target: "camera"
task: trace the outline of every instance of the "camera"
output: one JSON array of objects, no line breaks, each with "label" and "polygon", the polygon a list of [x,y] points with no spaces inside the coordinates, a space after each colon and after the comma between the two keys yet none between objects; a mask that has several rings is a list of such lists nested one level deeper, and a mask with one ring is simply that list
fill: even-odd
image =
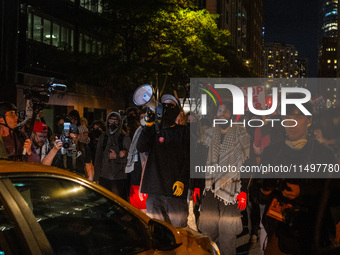
[{"label": "camera", "polygon": [[70,125],[72,125],[68,122],[65,122],[64,124],[64,128],[62,132],[61,139],[61,140],[63,144],[63,148],[67,149],[71,147],[72,145],[72,141],[70,137]]}]

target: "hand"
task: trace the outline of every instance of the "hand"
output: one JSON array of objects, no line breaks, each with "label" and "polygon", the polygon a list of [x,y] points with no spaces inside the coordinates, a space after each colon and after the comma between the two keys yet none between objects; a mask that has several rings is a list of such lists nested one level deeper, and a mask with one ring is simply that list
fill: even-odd
[{"label": "hand", "polygon": [[56,139],[54,143],[54,147],[53,148],[58,151],[59,150],[63,147],[63,144],[61,140],[60,139]]},{"label": "hand", "polygon": [[178,181],[176,181],[173,186],[172,188],[174,192],[173,195],[177,196],[181,196],[183,193],[184,188],[184,184],[182,182]]},{"label": "hand", "polygon": [[31,155],[32,151],[31,152],[31,147],[32,141],[30,139],[26,139],[24,143],[23,147],[26,151],[27,155]]},{"label": "hand", "polygon": [[145,201],[143,200],[147,198],[147,194],[143,193],[141,193],[141,186],[139,186],[138,194],[139,196],[140,201]]},{"label": "hand", "polygon": [[110,149],[109,158],[110,159],[116,159],[117,157],[117,155],[114,150]]},{"label": "hand", "polygon": [[246,193],[242,191],[236,198],[236,202],[238,199],[238,206],[237,208],[242,211],[246,209],[247,203],[247,193]]},{"label": "hand", "polygon": [[287,198],[292,200],[296,198],[300,195],[300,186],[295,184],[287,183],[287,185],[288,189],[291,189],[289,190],[285,189],[282,192],[283,196]]},{"label": "hand", "polygon": [[194,189],[193,200],[196,205],[199,201],[200,195],[200,189],[199,188],[196,188]]},{"label": "hand", "polygon": [[127,155],[127,151],[125,150],[121,150],[119,153],[119,157],[122,158],[126,156]]}]

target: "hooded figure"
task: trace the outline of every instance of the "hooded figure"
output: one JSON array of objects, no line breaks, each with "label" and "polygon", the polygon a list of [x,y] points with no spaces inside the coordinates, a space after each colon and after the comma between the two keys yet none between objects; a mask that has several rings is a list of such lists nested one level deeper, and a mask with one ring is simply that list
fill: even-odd
[{"label": "hooded figure", "polygon": [[131,141],[130,137],[122,130],[122,122],[120,114],[116,112],[112,112],[108,114],[106,123],[107,125],[106,132],[99,137],[96,153],[94,181],[99,181],[99,184],[125,199],[127,199],[127,176],[125,172],[126,159]]}]

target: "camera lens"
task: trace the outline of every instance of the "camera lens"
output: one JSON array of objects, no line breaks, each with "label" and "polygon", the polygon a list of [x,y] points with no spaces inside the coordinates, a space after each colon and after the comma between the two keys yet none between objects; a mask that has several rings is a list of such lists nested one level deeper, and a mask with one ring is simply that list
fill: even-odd
[{"label": "camera lens", "polygon": [[68,149],[70,146],[69,138],[68,140],[66,137],[63,141],[63,147],[66,149]]}]

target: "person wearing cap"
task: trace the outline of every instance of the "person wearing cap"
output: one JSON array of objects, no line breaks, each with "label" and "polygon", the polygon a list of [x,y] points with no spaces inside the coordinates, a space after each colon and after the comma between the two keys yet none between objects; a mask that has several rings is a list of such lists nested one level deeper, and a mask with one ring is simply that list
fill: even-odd
[{"label": "person wearing cap", "polygon": [[188,207],[187,198],[189,186],[190,170],[190,131],[188,127],[183,125],[177,125],[175,121],[180,111],[180,105],[178,100],[172,95],[166,94],[161,97],[161,101],[163,108],[163,114],[158,129],[154,123],[152,126],[144,126],[137,142],[137,150],[141,153],[148,153],[148,158],[145,169],[142,174],[141,187],[141,193],[146,193],[148,196],[146,201],[147,215],[158,220],[163,220],[177,227],[187,227]]},{"label": "person wearing cap", "polygon": [[[89,180],[93,181],[93,166],[92,162],[91,153],[87,145],[86,144],[86,148],[82,148],[79,142],[78,136],[79,132],[78,127],[74,124],[70,124],[69,130],[63,130],[64,134],[69,134],[69,137],[65,137],[61,136],[62,148],[58,151],[53,159],[52,165],[64,169],[69,170],[87,178]],[[58,142],[58,149],[60,145]]]},{"label": "person wearing cap", "polygon": [[62,147],[62,142],[58,139],[55,140],[54,144],[52,149],[49,149],[49,143],[47,138],[48,134],[48,126],[44,123],[39,121],[35,122],[35,123],[31,137],[32,141],[32,145],[31,149],[37,154],[39,158],[40,159],[35,162],[40,162],[45,165],[51,165],[53,160],[53,159],[57,153]]},{"label": "person wearing cap", "polygon": [[49,147],[49,143],[47,138],[48,134],[48,128],[46,124],[42,122],[38,121],[36,121],[34,125],[33,131],[31,135],[32,145],[32,150],[35,150],[40,159],[40,161],[43,160],[48,153]]},{"label": "person wearing cap", "polygon": [[[261,180],[261,195],[267,203],[265,211],[262,218],[262,222],[267,233],[268,239],[264,254],[311,254],[315,239],[317,221],[320,203],[323,199],[324,190],[329,192],[325,179],[308,178],[310,173],[304,171],[304,174],[292,179],[286,179],[282,174],[278,175],[277,179],[265,179]],[[308,129],[312,123],[312,116],[303,114],[299,108],[294,105],[287,105],[287,115],[281,117],[286,123],[285,131],[286,135],[285,140],[268,146],[264,149],[261,160],[262,165],[281,166],[296,166],[300,169],[304,169],[313,165],[324,164],[334,164],[335,160],[334,156],[330,150],[313,139],[308,133]],[[329,211],[328,201],[325,201],[324,213],[324,217],[319,219],[320,223],[318,245],[330,245],[330,238],[334,233],[335,226]],[[278,200],[283,205],[288,205],[289,209],[283,210],[282,215],[283,221],[276,220],[270,212],[274,199]],[[308,102],[302,105],[311,113],[313,113],[312,103]]]},{"label": "person wearing cap", "polygon": [[2,142],[0,143],[6,148],[2,148],[1,151],[5,150],[7,155],[3,155],[0,157],[7,157],[9,160],[20,161],[36,162],[37,156],[31,149],[31,140],[22,132],[18,128],[17,120],[18,121],[17,109],[15,105],[9,102],[0,102],[0,134]]}]

